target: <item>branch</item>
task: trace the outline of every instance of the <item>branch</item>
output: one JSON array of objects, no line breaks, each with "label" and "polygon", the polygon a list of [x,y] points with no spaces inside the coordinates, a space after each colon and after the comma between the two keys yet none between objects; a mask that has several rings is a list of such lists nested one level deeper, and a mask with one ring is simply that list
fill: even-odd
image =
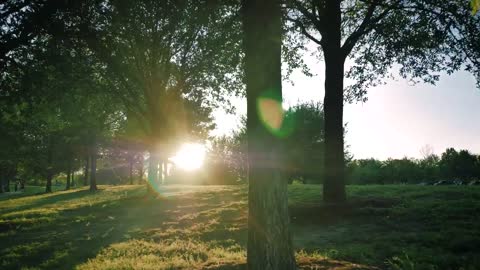
[{"label": "branch", "polygon": [[342,45],[342,49],[344,56],[347,56],[351,51],[355,45],[356,43],[365,32],[367,27],[370,23],[378,2],[375,0],[368,6],[367,12],[362,22],[358,28],[347,38],[343,46]]},{"label": "branch", "polygon": [[366,34],[372,30],[374,25],[384,18],[401,0],[397,0],[394,4],[390,5],[381,13],[375,17],[373,15],[377,7],[380,6],[379,0],[373,0],[367,10],[367,12],[362,22],[358,28],[347,38],[342,48],[343,53],[345,57],[350,54],[353,48],[361,37]]},{"label": "branch", "polygon": [[322,40],[319,40],[313,36],[309,33],[308,32],[304,25],[298,19],[294,19],[289,17],[287,17],[287,20],[295,23],[295,25],[299,27],[302,33],[303,34],[309,38],[309,39],[313,41],[319,45],[322,45]]},{"label": "branch", "polygon": [[[320,33],[323,37],[325,29],[325,28],[322,21],[321,22],[321,18],[316,16],[315,12],[313,12],[313,13],[309,11],[300,3],[296,0],[293,0],[293,2],[295,6],[296,9],[302,13],[302,15],[306,17],[314,26]],[[319,13],[320,15],[320,11],[319,9]]]}]

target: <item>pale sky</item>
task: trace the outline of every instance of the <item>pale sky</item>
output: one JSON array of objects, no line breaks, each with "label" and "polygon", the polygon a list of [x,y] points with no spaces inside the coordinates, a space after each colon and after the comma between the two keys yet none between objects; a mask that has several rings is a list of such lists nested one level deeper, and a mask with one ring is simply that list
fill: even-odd
[{"label": "pale sky", "polygon": [[[458,149],[467,149],[474,153],[480,154],[480,89],[475,88],[475,78],[467,72],[457,72],[450,76],[442,74],[440,81],[434,86],[427,84],[419,84],[412,86],[405,80],[401,79],[389,81],[384,85],[369,89],[367,103],[347,104],[344,111],[344,121],[347,125],[346,143],[355,159],[373,157],[379,159],[410,157],[421,158],[420,149],[427,144],[431,145],[436,154],[440,154],[448,147],[454,147]],[[299,71],[294,72],[291,78],[294,82],[293,86],[287,82],[283,82],[283,91],[284,103],[289,106],[308,101],[323,101],[324,91],[324,79],[322,65],[318,63],[309,63],[312,70],[320,75],[313,77],[306,77]],[[212,133],[216,135],[227,134],[237,127],[239,115],[246,114],[246,99],[234,99],[233,103],[237,106],[237,115],[227,115],[221,110],[214,112],[218,128]]]}]

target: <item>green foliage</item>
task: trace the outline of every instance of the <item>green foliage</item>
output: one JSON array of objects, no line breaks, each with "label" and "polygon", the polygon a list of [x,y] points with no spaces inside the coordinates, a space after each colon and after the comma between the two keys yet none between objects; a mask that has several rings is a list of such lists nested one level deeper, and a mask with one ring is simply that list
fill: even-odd
[{"label": "green foliage", "polygon": [[[145,142],[153,147],[159,143],[164,145],[175,144],[186,138],[205,139],[205,134],[212,129],[211,106],[216,101],[222,101],[228,92],[238,93],[238,77],[239,49],[237,33],[226,28],[238,28],[238,22],[231,19],[231,12],[235,12],[235,6],[201,3],[194,1],[172,1],[162,2],[145,0],[136,3],[119,1],[100,2],[84,7],[85,17],[83,23],[74,22],[76,34],[95,56],[104,68],[102,76],[109,84],[110,96],[121,101],[124,107],[126,117],[132,122],[130,134],[141,135]],[[85,31],[89,33],[88,37],[84,36]],[[162,149],[167,152],[172,149]]]},{"label": "green foliage", "polygon": [[58,173],[78,168],[86,156],[97,156],[97,152],[108,152],[112,139],[122,139],[125,145],[138,144],[145,150],[160,139],[168,139],[172,145],[181,140],[204,140],[213,126],[211,114],[212,107],[224,102],[228,94],[240,94],[242,90],[240,66],[240,31],[230,31],[241,27],[237,19],[239,3],[225,2],[170,1],[163,3],[145,0],[134,4],[117,1],[52,2],[36,0],[27,2],[9,1],[0,6],[1,17],[0,22],[2,53],[0,57],[1,119],[6,132],[2,142],[9,146],[0,159],[8,160],[9,164],[0,174],[7,173],[6,179],[12,179],[12,168],[18,167],[22,179],[48,178]]},{"label": "green foliage", "polygon": [[452,148],[447,148],[440,158],[438,156],[431,154],[419,160],[405,158],[401,159],[390,159],[383,161],[374,159],[354,160],[348,163],[349,182],[356,184],[376,184],[409,183],[421,183],[419,182],[429,183],[440,180],[460,180],[466,183],[470,180],[480,179],[480,157],[472,154],[465,150],[461,150],[458,152]]},{"label": "green foliage", "polygon": [[[289,175],[289,182],[296,180],[303,182],[321,183],[321,177],[323,170],[324,140],[324,125],[323,106],[319,103],[304,103],[289,108],[284,114],[284,121],[288,121],[290,131],[282,139],[285,161],[284,171]],[[246,119],[242,118],[240,126],[231,136],[225,136],[212,140],[211,151],[213,161],[221,163],[231,171],[236,173],[241,178],[246,178],[246,152],[247,146]],[[349,160],[349,153],[346,151],[345,159]]]},{"label": "green foliage", "polygon": [[223,136],[214,138],[212,139],[206,163],[221,168],[227,172],[233,174],[240,179],[247,179],[248,166],[247,153],[247,141],[246,118],[242,116],[240,126],[231,136]]},{"label": "green foliage", "polygon": [[[441,72],[452,73],[463,68],[472,73],[477,79],[477,85],[480,81],[479,45],[480,31],[480,17],[471,15],[472,9],[474,13],[478,8],[478,0],[471,1],[471,6],[464,0],[446,1],[442,2],[426,0],[418,1],[404,1],[390,0],[381,2],[375,1],[345,1],[341,2],[342,22],[341,26],[342,46],[342,53],[350,59],[351,67],[345,74],[346,78],[352,79],[352,84],[346,87],[346,94],[345,99],[349,101],[359,100],[366,100],[366,95],[368,88],[385,83],[384,79],[392,76],[396,73],[413,83],[421,81],[434,84],[439,78]],[[325,37],[327,20],[324,1],[296,0],[287,1],[286,9],[287,20],[293,24],[292,30],[302,33],[305,38],[314,42],[321,48],[326,43]],[[293,44],[295,48],[303,47]]]},{"label": "green foliage", "polygon": [[318,103],[305,103],[289,108],[286,113],[286,118],[292,119],[293,123],[293,131],[288,137],[284,139],[285,145],[285,152],[287,163],[287,172],[290,176],[291,180],[295,178],[302,179],[305,183],[307,180],[312,181],[320,182],[323,169],[324,141],[324,118],[322,105]]},{"label": "green foliage", "polygon": [[472,14],[475,15],[480,9],[480,0],[471,0],[471,2]]}]

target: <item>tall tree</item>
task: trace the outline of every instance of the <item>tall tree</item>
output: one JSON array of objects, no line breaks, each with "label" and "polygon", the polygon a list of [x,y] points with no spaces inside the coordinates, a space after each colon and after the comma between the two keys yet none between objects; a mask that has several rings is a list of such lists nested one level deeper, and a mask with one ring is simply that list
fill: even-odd
[{"label": "tall tree", "polygon": [[[480,84],[480,16],[471,16],[471,10],[468,1],[392,0],[385,1],[375,0],[351,0],[347,1],[337,0],[287,0],[288,18],[298,30],[322,49],[325,66],[325,94],[324,101],[325,123],[325,158],[324,201],[332,203],[340,203],[346,200],[344,172],[343,111],[344,100],[365,99],[366,88],[382,83],[395,64],[399,64],[399,72],[401,76],[414,82],[422,80],[429,83],[434,83],[438,80],[441,70],[449,74],[462,68],[473,73]],[[344,76],[356,82],[344,88]],[[347,57],[353,63],[346,73],[344,68]]]},{"label": "tall tree", "polygon": [[101,1],[96,5],[90,5],[85,8],[85,19],[78,29],[78,34],[95,54],[97,58],[105,67],[104,77],[111,85],[110,89],[112,96],[120,99],[124,105],[129,121],[136,123],[149,147],[149,177],[154,185],[158,180],[159,161],[167,159],[169,153],[179,140],[184,139],[193,115],[198,120],[198,112],[207,112],[204,108],[214,100],[221,100],[226,92],[235,89],[239,90],[235,83],[225,87],[226,83],[238,79],[237,73],[239,58],[238,32],[229,30],[238,28],[239,22],[231,18],[232,8],[207,1],[161,1],[143,0],[135,2],[115,1],[105,2]]},{"label": "tall tree", "polygon": [[[245,59],[245,77],[247,97],[247,124],[249,171],[249,195],[248,238],[247,259],[248,269],[260,269],[264,270],[283,269],[296,269],[289,223],[286,174],[283,169],[281,141],[267,125],[277,127],[282,113],[281,55],[282,33],[281,13],[280,2],[276,0],[257,1],[253,0],[243,0],[243,16]],[[272,121],[265,124],[262,119]]]}]

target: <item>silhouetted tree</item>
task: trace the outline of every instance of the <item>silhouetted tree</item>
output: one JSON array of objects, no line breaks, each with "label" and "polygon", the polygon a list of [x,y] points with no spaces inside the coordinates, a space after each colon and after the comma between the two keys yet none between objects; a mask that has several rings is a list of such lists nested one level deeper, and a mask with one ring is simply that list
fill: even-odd
[{"label": "silhouetted tree", "polygon": [[[438,79],[440,70],[450,74],[455,71],[464,68],[474,74],[480,85],[480,16],[471,16],[471,9],[468,2],[463,0],[447,1],[432,1],[428,0],[412,1],[391,0],[387,1],[373,0],[364,1],[358,0],[347,1],[335,0],[286,0],[287,17],[304,36],[315,43],[321,48],[325,67],[325,95],[324,99],[325,123],[325,171],[324,198],[326,202],[340,203],[346,200],[344,173],[343,108],[344,100],[365,99],[366,89],[383,82],[383,78],[390,74],[391,68],[396,64],[400,64],[399,72],[402,77],[407,78],[413,82],[421,80],[434,84]],[[354,80],[354,84],[344,88],[344,76]],[[344,67],[347,57],[351,60],[351,67],[346,73]]]},{"label": "silhouetted tree", "polygon": [[439,162],[440,169],[443,177],[452,178],[461,178],[462,180],[469,179],[473,178],[476,174],[478,164],[477,157],[471,154],[466,150],[461,150],[457,152],[454,148],[447,148],[445,152],[443,153]]}]

